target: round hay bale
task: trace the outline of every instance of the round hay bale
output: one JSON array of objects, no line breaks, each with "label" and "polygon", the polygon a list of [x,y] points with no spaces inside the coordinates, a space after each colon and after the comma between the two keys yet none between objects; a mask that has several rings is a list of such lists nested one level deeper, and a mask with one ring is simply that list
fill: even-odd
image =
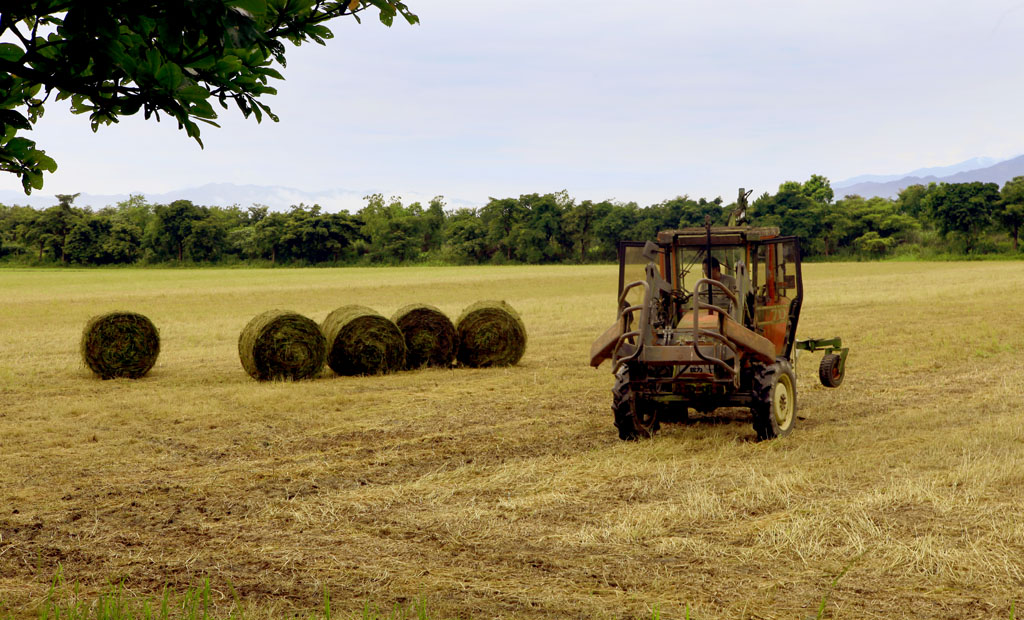
[{"label": "round hay bale", "polygon": [[148,318],[140,314],[124,311],[116,311],[94,317],[89,320],[84,328],[80,347],[82,356],[89,369],[103,379],[122,378],[139,378],[145,375],[154,365],[159,354],[160,344],[158,330]]},{"label": "round hay bale", "polygon": [[413,369],[428,366],[451,367],[457,351],[457,333],[451,320],[436,307],[422,304],[415,304],[402,307],[393,315],[392,320],[402,332],[407,349],[406,368]]},{"label": "round hay bale", "polygon": [[466,308],[458,319],[457,326],[459,345],[457,358],[460,364],[471,367],[510,366],[517,363],[525,352],[527,336],[524,324],[516,311],[504,301],[480,301]]},{"label": "round hay bale", "polygon": [[320,326],[327,340],[328,352],[327,363],[334,372],[343,376],[387,373],[404,369],[406,357],[406,345],[402,333],[393,322],[370,308],[359,305],[345,305],[331,312]]},{"label": "round hay bale", "polygon": [[326,341],[317,324],[312,320],[297,313],[281,310],[270,310],[252,318],[239,335],[238,348],[242,365],[248,374],[259,381],[280,380],[299,380],[313,377],[322,370],[326,356]]}]

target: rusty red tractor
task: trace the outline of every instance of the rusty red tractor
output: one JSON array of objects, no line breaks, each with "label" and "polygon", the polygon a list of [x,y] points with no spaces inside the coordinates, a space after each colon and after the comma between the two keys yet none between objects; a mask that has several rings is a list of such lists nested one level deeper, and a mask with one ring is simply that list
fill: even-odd
[{"label": "rusty red tractor", "polygon": [[749,407],[758,440],[770,439],[790,434],[797,417],[797,394],[794,364],[797,350],[826,351],[819,367],[819,380],[825,387],[838,387],[843,381],[848,350],[839,338],[795,340],[803,296],[800,251],[797,237],[779,235],[778,228],[733,225],[745,216],[747,192],[742,191],[729,226],[687,228],[660,232],[656,241],[619,243],[618,319],[591,347],[591,365],[595,367],[610,359],[615,377],[612,408],[620,439],[628,440],[651,436],[663,421],[682,421],[691,409],[708,413],[720,407]]}]

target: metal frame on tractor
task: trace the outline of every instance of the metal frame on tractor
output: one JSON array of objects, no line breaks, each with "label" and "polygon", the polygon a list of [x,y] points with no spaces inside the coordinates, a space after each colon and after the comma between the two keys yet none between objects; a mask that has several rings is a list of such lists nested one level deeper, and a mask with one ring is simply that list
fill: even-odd
[{"label": "metal frame on tractor", "polygon": [[[690,408],[706,413],[725,406],[750,408],[758,439],[769,439],[789,434],[796,423],[796,377],[793,369],[797,350],[826,351],[819,368],[819,380],[829,388],[842,384],[848,350],[839,338],[795,340],[803,298],[803,285],[798,238],[778,235],[778,228],[739,226],[712,227],[708,221],[704,227],[659,232],[656,242],[622,242],[619,247],[620,265],[617,321],[591,346],[591,366],[610,359],[616,380],[613,390],[613,410],[620,437],[627,440],[652,435],[663,421],[685,420]],[[740,205],[744,211],[746,194],[740,189]],[[643,264],[643,278],[631,275]]]}]

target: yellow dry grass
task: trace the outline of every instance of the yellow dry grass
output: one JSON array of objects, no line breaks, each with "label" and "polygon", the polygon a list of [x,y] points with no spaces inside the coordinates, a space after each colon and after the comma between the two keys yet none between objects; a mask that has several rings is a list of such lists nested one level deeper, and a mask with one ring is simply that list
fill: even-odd
[{"label": "yellow dry grass", "polygon": [[[619,442],[609,413],[611,373],[586,366],[590,342],[614,319],[614,266],[271,270],[184,270],[0,271],[0,601],[17,615],[33,613],[59,563],[87,596],[122,578],[128,595],[157,596],[165,583],[178,590],[210,578],[222,613],[231,605],[230,583],[255,617],[309,613],[331,591],[336,611],[424,598],[433,617],[612,618],[682,616],[687,604],[696,618],[793,618],[813,616],[826,593],[828,618],[1008,618],[1011,601],[1024,599],[1024,415],[1023,268],[1019,263],[805,264],[806,294],[800,337],[842,336],[852,349],[845,385],[833,391],[816,384],[817,355],[804,357],[797,369],[801,420],[790,438],[757,444],[745,410],[725,410],[684,425],[667,425],[653,441]],[[506,299],[522,314],[530,338],[526,354],[517,367],[479,370],[426,370],[379,377],[325,377],[311,382],[258,384],[245,374],[237,357],[237,335],[251,317],[270,308],[292,309],[318,321],[340,304],[363,303],[386,315],[408,303],[432,303],[452,317],[478,299]],[[162,356],[146,379],[96,380],[78,359],[77,342],[88,317],[118,308],[148,315],[161,330]]]}]

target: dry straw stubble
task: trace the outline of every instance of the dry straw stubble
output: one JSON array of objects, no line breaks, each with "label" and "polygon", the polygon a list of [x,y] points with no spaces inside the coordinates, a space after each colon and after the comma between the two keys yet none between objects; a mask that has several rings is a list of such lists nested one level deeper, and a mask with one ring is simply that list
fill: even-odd
[{"label": "dry straw stubble", "polygon": [[345,376],[389,373],[401,370],[405,367],[406,355],[406,345],[402,333],[394,323],[374,310],[365,306],[353,304],[339,307],[328,315],[321,325],[328,347],[327,363],[336,374]]},{"label": "dry straw stubble", "polygon": [[504,301],[479,301],[466,308],[458,319],[457,328],[459,341],[458,360],[461,365],[472,367],[510,366],[516,364],[522,357],[525,351],[527,340],[526,329],[518,313]]},{"label": "dry straw stubble", "polygon": [[458,338],[454,324],[443,312],[434,306],[423,304],[411,304],[401,308],[393,315],[392,320],[402,332],[407,347],[406,368],[414,369],[426,366],[451,367],[456,354]]},{"label": "dry straw stubble", "polygon": [[[807,304],[801,314],[800,338],[841,334],[856,356],[839,390],[818,385],[816,355],[802,357],[798,370],[801,420],[793,434],[779,441],[755,443],[747,410],[728,409],[664,427],[652,441],[620,442],[609,412],[613,379],[607,363],[596,371],[585,363],[590,343],[614,317],[617,268],[609,265],[452,268],[233,270],[211,279],[211,270],[0,270],[0,290],[13,291],[0,306],[0,481],[0,579],[0,597],[12,618],[35,617],[57,569],[93,596],[127,575],[124,592],[159,600],[165,583],[178,592],[208,577],[226,596],[211,596],[211,618],[244,615],[252,620],[310,616],[329,592],[334,616],[360,617],[365,602],[385,609],[424,592],[431,618],[651,618],[654,603],[663,618],[711,618],[812,616],[828,592],[827,618],[1009,618],[1013,599],[1020,618],[1024,527],[1020,514],[1024,467],[1024,372],[1019,308],[1024,307],[1024,270],[1019,262],[804,264]],[[371,307],[395,309],[394,300],[443,298],[459,310],[477,299],[514,299],[530,330],[530,368],[458,373],[413,372],[371,380],[318,381],[268,390],[239,379],[237,362],[219,354],[226,317],[243,293],[251,302],[245,318],[275,306],[283,290],[310,292],[309,308],[333,309],[330,299],[359,299]],[[56,325],[83,286],[103,291],[116,308],[163,304],[157,321],[167,353],[169,324],[189,325],[190,338],[175,341],[174,378],[116,388],[53,369]],[[1003,284],[1000,303],[982,304],[972,313],[949,313],[950,297],[984,296],[994,280]],[[225,289],[226,277],[246,288]]]},{"label": "dry straw stubble", "polygon": [[140,314],[126,311],[116,311],[94,317],[88,321],[83,331],[80,349],[84,362],[88,368],[103,379],[122,378],[141,378],[154,366],[160,351],[160,342],[158,330],[150,319]]},{"label": "dry straw stubble", "polygon": [[314,377],[322,370],[326,356],[326,341],[317,324],[312,320],[297,313],[281,310],[271,310],[255,316],[241,332],[238,343],[239,354],[242,365],[249,375],[260,381],[277,380],[299,380]]}]

